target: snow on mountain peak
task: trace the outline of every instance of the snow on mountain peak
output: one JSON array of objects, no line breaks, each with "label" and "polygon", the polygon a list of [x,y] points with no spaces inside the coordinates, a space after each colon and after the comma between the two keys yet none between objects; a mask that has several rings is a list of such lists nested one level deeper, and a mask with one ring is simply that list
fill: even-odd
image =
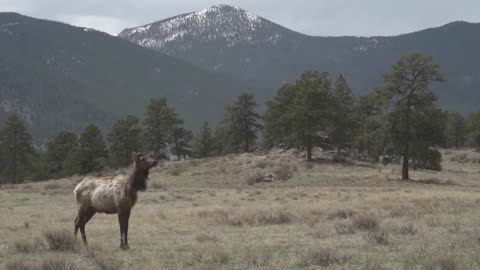
[{"label": "snow on mountain peak", "polygon": [[278,42],[281,38],[281,33],[273,31],[267,31],[264,29],[272,27],[272,23],[252,13],[235,6],[223,5],[217,5],[198,11],[174,17],[143,26],[124,30],[118,35],[125,39],[129,40],[145,47],[160,49],[164,49],[170,46],[180,46],[189,47],[192,42],[206,43],[213,41],[219,41],[224,42],[230,47],[240,44],[253,44],[258,42],[274,44]]}]

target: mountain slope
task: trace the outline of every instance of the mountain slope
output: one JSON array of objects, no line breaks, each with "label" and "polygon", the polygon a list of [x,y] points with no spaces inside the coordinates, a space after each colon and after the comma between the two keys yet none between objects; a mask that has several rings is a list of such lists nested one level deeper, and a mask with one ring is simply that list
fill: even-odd
[{"label": "mountain slope", "polygon": [[480,96],[480,57],[477,49],[480,45],[480,24],[457,22],[440,27],[393,37],[314,37],[295,32],[239,8],[223,5],[219,5],[197,12],[182,15],[139,27],[124,29],[119,36],[134,43],[163,52],[209,70],[216,71],[241,80],[254,82],[258,85],[269,88],[271,95],[282,83],[294,81],[300,73],[307,69],[317,69],[334,73],[343,73],[348,78],[357,94],[363,94],[382,84],[382,76],[399,57],[413,51],[419,51],[433,56],[447,75],[448,80],[446,84],[433,86],[445,108],[465,112],[475,110]]},{"label": "mountain slope", "polygon": [[208,71],[202,70],[187,63],[133,44],[124,40],[91,29],[75,27],[60,23],[36,19],[13,13],[0,13],[0,121],[5,112],[13,110],[20,112],[31,125],[36,137],[47,138],[64,129],[79,131],[90,121],[106,127],[115,119],[130,113],[141,114],[150,97],[165,96],[186,119],[189,126],[193,127],[203,120],[218,120],[223,112],[223,104],[229,101],[242,90],[248,90],[248,87]]}]

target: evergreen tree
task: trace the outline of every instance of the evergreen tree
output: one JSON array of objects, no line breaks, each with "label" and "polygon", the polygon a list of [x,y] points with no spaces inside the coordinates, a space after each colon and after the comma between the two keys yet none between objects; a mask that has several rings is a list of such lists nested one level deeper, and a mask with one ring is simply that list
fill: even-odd
[{"label": "evergreen tree", "polygon": [[[331,129],[334,116],[336,102],[332,90],[331,82],[328,77],[328,73],[322,73],[314,71],[307,71],[300,76],[295,85],[286,85],[280,88],[273,100],[267,103],[267,110],[265,114],[266,136],[267,143],[271,144],[284,143],[290,146],[296,146],[306,150],[308,160],[312,160],[312,151],[314,146],[324,141],[326,137]],[[341,89],[346,93],[348,89]]]},{"label": "evergreen tree", "polygon": [[172,147],[172,153],[177,156],[178,160],[181,160],[182,157],[187,157],[191,155],[191,146],[193,138],[193,135],[191,131],[186,129],[182,127],[177,127],[173,130],[173,134],[172,136],[173,140]]},{"label": "evergreen tree", "polygon": [[468,117],[466,121],[467,137],[467,142],[470,147],[474,147],[478,149],[480,149],[480,112],[474,112],[476,113],[471,113]]},{"label": "evergreen tree", "polygon": [[141,147],[141,140],[142,130],[140,126],[140,121],[137,117],[132,115],[129,115],[123,119],[117,121],[113,126],[111,132],[107,135],[107,139],[109,143],[109,159],[111,166],[118,168],[119,167],[124,167],[130,165],[131,161],[131,153],[140,151]]},{"label": "evergreen tree", "polygon": [[223,125],[218,125],[215,130],[213,139],[214,145],[214,153],[218,155],[224,155],[230,153],[236,152],[238,150],[238,146],[234,145],[233,137],[229,129]]},{"label": "evergreen tree", "polygon": [[58,134],[54,139],[47,143],[47,148],[45,156],[48,169],[48,174],[53,177],[59,177],[66,176],[65,173],[64,163],[72,149],[77,146],[78,142],[78,138],[74,133],[63,131]]},{"label": "evergreen tree", "polygon": [[234,148],[238,152],[241,148],[243,152],[249,152],[257,139],[257,132],[263,130],[263,127],[260,123],[261,116],[255,111],[257,105],[254,99],[254,95],[249,93],[242,93],[235,101],[233,104],[227,105],[226,110],[226,116],[224,122],[230,133]]},{"label": "evergreen tree", "polygon": [[448,115],[448,121],[446,129],[447,147],[452,147],[459,148],[464,146],[466,142],[466,126],[464,117],[458,113],[452,113]]},{"label": "evergreen tree", "polygon": [[356,127],[355,138],[356,147],[361,155],[366,155],[371,157],[375,160],[379,160],[380,156],[384,154],[386,148],[388,143],[388,137],[386,133],[386,124],[385,115],[386,103],[381,91],[375,90],[367,95],[359,97],[358,102],[355,104],[354,115],[355,122],[357,123]]},{"label": "evergreen tree", "polygon": [[293,124],[297,140],[306,150],[308,162],[312,160],[312,152],[313,148],[321,137],[326,136],[332,124],[334,113],[332,108],[335,104],[332,93],[331,81],[328,77],[328,73],[322,73],[314,71],[308,71],[301,75],[297,83],[297,94],[294,99],[293,114],[294,123]]},{"label": "evergreen tree", "polygon": [[198,134],[195,135],[193,146],[193,153],[194,157],[201,158],[203,158],[208,157],[213,155],[215,151],[214,139],[212,135],[212,131],[207,121],[205,121],[201,127]]},{"label": "evergreen tree", "polygon": [[330,138],[333,143],[339,151],[349,143],[353,141],[354,133],[355,129],[354,112],[355,99],[351,89],[348,85],[346,80],[341,74],[335,79],[335,84],[333,89],[334,107],[334,111],[332,127],[333,129],[330,134]]},{"label": "evergreen tree", "polygon": [[107,154],[106,146],[102,135],[98,127],[90,123],[85,129],[80,136],[78,146],[72,149],[67,157],[65,166],[68,173],[73,174],[77,173],[80,174],[84,174],[96,171],[100,171],[104,167]]},{"label": "evergreen tree", "polygon": [[[392,136],[395,152],[400,154],[403,158],[402,173],[402,179],[406,180],[409,179],[409,164],[412,157],[412,150],[419,151],[426,151],[435,143],[429,139],[432,134],[421,133],[426,136],[422,138],[417,135],[419,130],[423,128],[421,125],[429,120],[424,117],[438,109],[436,107],[436,99],[434,95],[428,88],[430,82],[435,81],[443,81],[443,76],[440,71],[438,65],[432,63],[432,58],[423,55],[419,53],[415,53],[402,57],[392,66],[392,70],[385,75],[385,84],[384,92],[391,104],[389,121],[393,131]],[[414,142],[421,142],[423,147],[420,149],[415,147]],[[444,134],[443,130],[439,131],[435,131]]]},{"label": "evergreen tree", "polygon": [[0,132],[0,142],[1,164],[2,164],[1,173],[5,183],[11,183],[15,184],[23,182],[27,173],[32,167],[32,158],[35,151],[32,144],[32,138],[28,131],[26,126],[17,113],[9,113],[6,120],[4,128]]},{"label": "evergreen tree", "polygon": [[282,143],[291,146],[297,146],[295,135],[294,121],[295,122],[293,111],[294,102],[297,91],[297,87],[294,85],[286,84],[280,88],[275,96],[271,100],[266,102],[267,110],[264,115],[265,127],[265,131],[264,138],[266,147],[272,147]]},{"label": "evergreen tree", "polygon": [[166,98],[152,98],[146,110],[144,122],[145,128],[145,139],[146,145],[149,151],[153,151],[156,155],[160,156],[164,153],[165,147],[173,142],[173,130],[183,123],[179,118],[178,114],[176,113],[175,108],[168,106]]}]

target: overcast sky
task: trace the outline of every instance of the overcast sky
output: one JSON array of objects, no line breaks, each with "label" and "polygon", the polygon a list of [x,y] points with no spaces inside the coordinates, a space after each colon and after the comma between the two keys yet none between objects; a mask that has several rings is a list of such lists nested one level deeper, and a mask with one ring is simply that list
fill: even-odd
[{"label": "overcast sky", "polygon": [[98,29],[116,35],[124,28],[145,24],[180,14],[199,10],[216,4],[228,4],[240,7],[289,28],[306,34],[328,36],[354,35],[361,36],[384,35],[394,35],[442,25],[452,21],[462,20],[472,22],[480,22],[480,0],[328,0],[170,0],[0,0],[0,11],[12,11],[35,17],[65,22],[70,24]]}]

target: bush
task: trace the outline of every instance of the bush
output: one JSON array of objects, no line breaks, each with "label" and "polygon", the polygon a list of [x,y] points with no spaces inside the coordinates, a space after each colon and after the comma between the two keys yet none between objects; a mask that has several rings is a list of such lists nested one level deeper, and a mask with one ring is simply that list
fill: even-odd
[{"label": "bush", "polygon": [[228,225],[235,226],[242,226],[247,225],[251,226],[274,225],[288,224],[292,222],[293,216],[289,213],[283,210],[279,209],[280,210],[247,210],[241,213],[235,214],[230,214],[227,212],[220,213],[220,222]]},{"label": "bush", "polygon": [[336,226],[335,227],[337,234],[342,235],[346,235],[355,234],[355,230],[351,223],[338,223],[334,225]]},{"label": "bush", "polygon": [[461,262],[459,258],[452,254],[444,254],[440,256],[439,255],[431,257],[427,257],[427,258],[423,263],[423,269],[428,270],[448,270],[467,269],[465,266],[465,268],[461,266]]},{"label": "bush", "polygon": [[193,258],[195,262],[197,262],[207,264],[226,264],[229,262],[230,258],[230,254],[219,248],[214,248],[212,249],[204,249],[198,250],[194,253]]},{"label": "bush", "polygon": [[77,243],[76,239],[72,233],[68,231],[56,231],[50,230],[52,231],[45,231],[43,234],[45,238],[50,249],[54,251],[76,251],[78,246]]},{"label": "bush", "polygon": [[259,168],[264,169],[264,168],[272,166],[272,163],[264,160],[260,160],[262,161],[258,161],[255,165],[256,168]]},{"label": "bush", "polygon": [[21,258],[17,258],[9,261],[4,265],[4,269],[7,270],[30,270],[34,269],[34,268],[31,263],[27,262],[26,260]]},{"label": "bush", "polygon": [[362,215],[355,217],[353,220],[353,225],[356,229],[364,231],[372,231],[377,230],[379,226],[379,222],[377,218],[371,215]]},{"label": "bush", "polygon": [[49,183],[45,185],[44,188],[46,190],[54,190],[59,189],[62,187],[57,183]]},{"label": "bush", "polygon": [[340,209],[336,211],[329,214],[327,218],[330,220],[337,219],[347,219],[353,216],[355,213],[353,210],[349,209]]},{"label": "bush", "polygon": [[273,175],[274,174],[276,179],[278,180],[285,181],[289,180],[293,175],[292,170],[290,167],[285,165],[285,166],[278,167],[278,168],[273,171]]},{"label": "bush", "polygon": [[208,242],[217,242],[218,240],[218,239],[215,235],[201,234],[195,237],[196,241],[201,242],[199,243]]},{"label": "bush", "polygon": [[67,258],[66,258],[62,256],[55,255],[57,256],[52,256],[44,257],[40,265],[40,269],[43,270],[71,270],[76,269],[75,264]]},{"label": "bush", "polygon": [[42,247],[42,242],[38,239],[37,238],[34,242],[23,240],[15,242],[15,249],[19,252],[29,254],[27,253],[32,253],[38,250]]},{"label": "bush", "polygon": [[269,248],[264,248],[256,249],[254,250],[250,248],[249,247],[245,253],[244,258],[244,259],[248,264],[254,268],[251,269],[255,269],[267,266],[269,266],[273,258],[273,251]]},{"label": "bush", "polygon": [[349,261],[349,257],[337,254],[334,250],[323,248],[312,250],[307,251],[302,258],[300,264],[302,267],[315,266],[327,267],[333,264],[343,264]]},{"label": "bush", "polygon": [[387,245],[389,244],[389,240],[390,234],[385,230],[381,230],[377,231],[371,231],[366,234],[366,238],[368,242],[375,244],[383,245]]},{"label": "bush", "polygon": [[401,234],[406,235],[415,235],[417,231],[413,225],[414,224],[410,224],[403,226],[399,228],[398,232]]},{"label": "bush", "polygon": [[249,185],[255,185],[255,184],[263,181],[264,176],[261,174],[254,174],[256,175],[252,175],[247,178],[246,183]]},{"label": "bush", "polygon": [[430,170],[441,171],[442,167],[441,168],[442,156],[439,150],[430,148],[425,151],[423,151],[413,160],[413,164],[412,164],[414,169],[426,169]]}]

